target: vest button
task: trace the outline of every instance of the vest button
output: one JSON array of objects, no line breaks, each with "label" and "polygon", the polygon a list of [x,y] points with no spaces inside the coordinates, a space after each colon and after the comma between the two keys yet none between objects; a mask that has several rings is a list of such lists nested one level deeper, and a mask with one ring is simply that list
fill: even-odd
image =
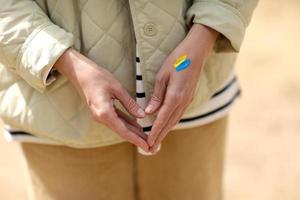
[{"label": "vest button", "polygon": [[157,34],[157,28],[155,24],[151,22],[147,23],[146,23],[144,27],[144,32],[146,36],[153,36]]}]

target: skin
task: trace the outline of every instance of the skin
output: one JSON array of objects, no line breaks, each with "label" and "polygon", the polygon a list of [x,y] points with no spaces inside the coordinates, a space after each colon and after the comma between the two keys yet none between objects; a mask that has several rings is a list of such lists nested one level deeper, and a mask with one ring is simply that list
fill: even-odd
[{"label": "skin", "polygon": [[[203,67],[215,43],[218,33],[212,29],[199,24],[194,24],[185,38],[167,58],[163,64],[156,78],[154,92],[148,105],[144,112],[132,98],[121,84],[111,73],[88,58],[71,48],[66,51],[55,63],[54,67],[71,82],[87,105],[94,120],[105,125],[114,131],[126,140],[148,152],[156,153],[158,146],[172,128],[180,119],[188,105],[192,100],[197,83]],[[144,134],[141,126],[136,122],[136,118],[143,118],[147,114],[149,115],[157,113],[157,117],[154,123],[151,131],[148,137]],[[185,53],[191,61],[191,65],[185,70],[178,72],[173,68],[173,64],[177,58]],[[113,100],[118,100],[132,116],[127,115],[113,106]]]},{"label": "skin", "polygon": [[[147,115],[157,112],[157,117],[153,125],[147,141],[150,146],[150,151],[156,154],[158,146],[166,136],[169,131],[179,122],[185,110],[191,102],[202,70],[204,65],[212,50],[218,35],[218,32],[206,26],[198,24],[194,24],[185,38],[170,55],[166,59],[156,77],[154,92],[150,101],[145,110]],[[184,70],[178,72],[172,67],[177,58],[183,54],[186,54],[191,61],[191,65]]]},{"label": "skin", "polygon": [[[71,82],[87,105],[94,120],[106,126],[114,131],[126,140],[148,152],[149,150],[149,146],[146,141],[147,137],[143,132],[142,127],[137,123],[135,118],[140,118],[145,117],[145,113],[132,98],[121,84],[110,72],[99,66],[94,62],[70,47],[59,59],[58,59],[54,66],[55,68]],[[120,110],[116,109],[113,105],[113,100],[118,100],[134,118],[128,116]]]}]

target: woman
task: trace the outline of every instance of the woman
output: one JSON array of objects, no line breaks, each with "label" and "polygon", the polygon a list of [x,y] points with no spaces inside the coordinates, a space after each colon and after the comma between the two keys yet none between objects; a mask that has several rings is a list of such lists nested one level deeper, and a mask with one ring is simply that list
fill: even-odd
[{"label": "woman", "polygon": [[[230,106],[240,92],[233,71],[233,65],[245,34],[245,29],[249,23],[256,1],[228,0],[161,1],[155,0],[115,0],[111,1],[99,0],[74,1],[30,0],[7,0],[2,2],[0,10],[1,53],[0,62],[1,83],[0,104],[1,117],[6,125],[6,136],[12,140],[19,140],[28,168],[30,176],[29,194],[31,199],[164,199],[221,199],[221,187],[224,143],[227,115]],[[139,147],[145,153],[156,154],[148,157],[137,153],[134,147]],[[176,64],[186,63],[185,69],[177,71]],[[159,144],[163,144],[158,154]]]}]

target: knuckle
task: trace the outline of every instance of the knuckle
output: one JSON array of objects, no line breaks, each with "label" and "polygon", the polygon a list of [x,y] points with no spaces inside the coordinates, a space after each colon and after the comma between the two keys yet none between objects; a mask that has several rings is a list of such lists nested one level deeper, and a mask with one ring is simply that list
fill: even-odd
[{"label": "knuckle", "polygon": [[132,111],[136,111],[138,108],[136,102],[131,98],[129,98],[128,101],[128,109]]},{"label": "knuckle", "polygon": [[96,120],[96,121],[103,122],[107,120],[109,116],[109,109],[105,107],[103,108],[102,108],[95,112],[94,117]]},{"label": "knuckle", "polygon": [[92,112],[92,116],[93,120],[97,122],[101,122],[96,113]]},{"label": "knuckle", "polygon": [[111,85],[106,83],[105,83],[100,87],[105,91],[111,91]]},{"label": "knuckle", "polygon": [[95,115],[95,117],[94,117],[96,121],[100,122],[104,122],[106,118],[106,114],[101,112],[97,112]]},{"label": "knuckle", "polygon": [[107,118],[108,114],[105,110],[102,110],[97,113],[98,117],[98,118],[103,120]]},{"label": "knuckle", "polygon": [[116,92],[121,93],[124,91],[123,86],[119,83],[115,83],[113,86],[113,90]]},{"label": "knuckle", "polygon": [[164,76],[162,74],[158,74],[155,79],[155,84],[160,85],[164,84],[165,80]]},{"label": "knuckle", "polygon": [[181,92],[178,92],[174,90],[170,91],[170,97],[171,97],[173,101],[179,102],[179,101],[183,100],[184,96]]},{"label": "knuckle", "polygon": [[153,94],[151,98],[151,100],[159,103],[163,100],[155,94]]}]

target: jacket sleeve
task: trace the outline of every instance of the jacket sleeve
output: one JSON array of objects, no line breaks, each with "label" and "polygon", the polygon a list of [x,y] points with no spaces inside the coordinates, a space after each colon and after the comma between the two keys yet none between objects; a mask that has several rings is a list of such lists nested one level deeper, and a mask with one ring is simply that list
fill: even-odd
[{"label": "jacket sleeve", "polygon": [[245,31],[250,21],[253,11],[257,4],[258,0],[193,0],[191,7],[187,10],[186,21],[188,25],[195,23],[203,24],[217,31],[221,34],[216,43],[215,49],[219,52],[224,51],[238,52],[240,48],[245,35]]},{"label": "jacket sleeve", "polygon": [[10,68],[23,78],[29,85],[41,92],[43,92],[48,84],[47,79],[48,75],[57,59],[62,55],[64,51],[73,45],[73,35],[67,32],[63,29],[52,23],[51,21],[42,9],[32,0],[0,0],[0,61]]}]

